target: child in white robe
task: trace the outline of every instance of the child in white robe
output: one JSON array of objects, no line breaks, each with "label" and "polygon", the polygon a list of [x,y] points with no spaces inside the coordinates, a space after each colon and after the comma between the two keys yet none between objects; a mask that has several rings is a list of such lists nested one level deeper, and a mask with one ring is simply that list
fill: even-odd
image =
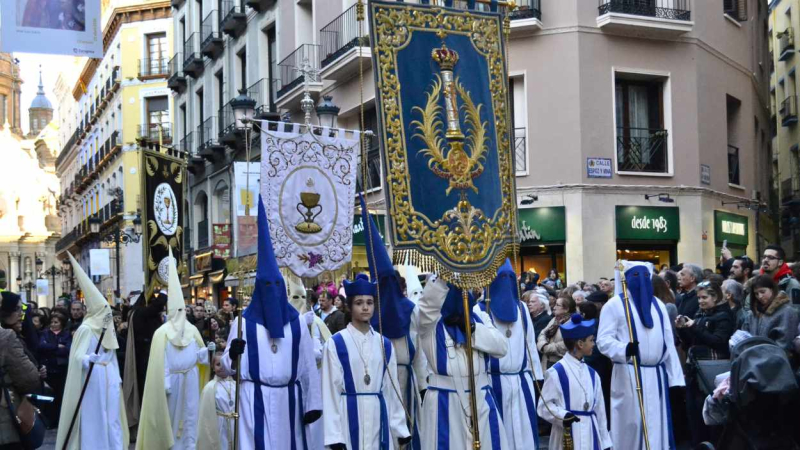
[{"label": "child in white robe", "polygon": [[197,445],[197,450],[233,450],[235,398],[235,382],[228,374],[221,363],[222,353],[214,355],[213,362],[213,369],[216,377],[205,386],[201,395]]},{"label": "child in white robe", "polygon": [[560,330],[568,350],[567,354],[546,372],[542,395],[538,405],[538,415],[553,425],[548,448],[552,450],[565,448],[564,441],[567,435],[571,436],[574,450],[595,450],[612,448],[612,442],[608,433],[603,394],[600,379],[596,372],[583,361],[583,357],[591,354],[594,347],[595,320],[584,321],[579,314],[574,314],[571,320],[560,326]]}]

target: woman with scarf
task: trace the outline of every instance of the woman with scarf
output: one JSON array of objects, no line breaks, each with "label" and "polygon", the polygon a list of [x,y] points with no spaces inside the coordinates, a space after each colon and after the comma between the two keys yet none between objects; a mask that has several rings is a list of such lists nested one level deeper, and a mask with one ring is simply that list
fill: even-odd
[{"label": "woman with scarf", "polygon": [[570,296],[562,295],[557,299],[553,308],[553,318],[539,335],[537,342],[537,347],[541,354],[541,360],[542,370],[547,370],[564,356],[567,351],[560,332],[560,326],[568,321],[571,315],[577,311],[577,307],[575,302]]}]

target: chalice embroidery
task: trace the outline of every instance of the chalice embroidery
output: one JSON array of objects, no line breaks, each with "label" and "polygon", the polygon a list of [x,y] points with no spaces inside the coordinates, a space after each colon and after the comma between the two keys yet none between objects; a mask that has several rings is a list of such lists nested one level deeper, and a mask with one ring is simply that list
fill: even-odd
[{"label": "chalice embroidery", "polygon": [[171,217],[171,211],[170,207],[171,203],[171,199],[169,196],[165,196],[164,198],[163,196],[163,201],[166,208],[165,212],[165,216],[163,219],[163,223],[166,225],[172,225]]},{"label": "chalice embroidery", "polygon": [[[320,194],[315,192],[300,192],[300,202],[296,206],[297,210],[305,219],[294,227],[298,232],[306,234],[313,234],[318,233],[323,229],[314,220],[320,215],[323,209],[319,202],[320,198]],[[314,187],[314,182],[310,177],[305,184],[311,191]]]}]

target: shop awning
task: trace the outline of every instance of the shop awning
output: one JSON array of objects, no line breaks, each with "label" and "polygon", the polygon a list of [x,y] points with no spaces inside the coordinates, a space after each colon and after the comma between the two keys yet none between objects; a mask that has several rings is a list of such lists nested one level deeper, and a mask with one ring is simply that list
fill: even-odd
[{"label": "shop awning", "polygon": [[220,270],[208,273],[209,280],[210,280],[212,284],[217,284],[221,282],[225,279],[225,270],[223,269],[224,270]]},{"label": "shop awning", "polygon": [[194,275],[189,278],[189,282],[192,287],[196,287],[201,286],[204,284],[204,280],[205,276],[204,274],[196,274],[198,275]]},{"label": "shop awning", "polygon": [[521,246],[534,246],[548,244],[563,244],[566,240],[566,223],[565,206],[553,207],[525,208],[518,210],[518,231]]},{"label": "shop awning", "polygon": [[[225,287],[230,286],[234,287],[239,286],[240,280],[240,276],[237,274],[228,274],[224,279]],[[245,285],[253,285],[255,282],[255,271],[248,273],[244,278]]]}]

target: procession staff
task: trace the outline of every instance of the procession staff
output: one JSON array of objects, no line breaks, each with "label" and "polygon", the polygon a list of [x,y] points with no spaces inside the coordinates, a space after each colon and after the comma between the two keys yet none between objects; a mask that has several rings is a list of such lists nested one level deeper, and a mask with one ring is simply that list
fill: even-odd
[{"label": "procession staff", "polygon": [[[615,448],[645,449],[645,429],[651,449],[675,449],[671,418],[671,409],[669,401],[669,388],[685,385],[681,367],[674,344],[673,333],[664,304],[653,295],[652,280],[652,264],[648,263],[623,261],[628,295],[624,297],[619,268],[615,278],[618,284],[615,296],[611,298],[601,311],[597,341],[598,349],[614,362],[611,386],[611,433]],[[643,411],[642,412],[636,386],[637,374],[641,379]],[[631,311],[629,328],[625,302]],[[634,354],[638,357],[638,374],[634,365]],[[646,430],[641,419],[646,416]]]},{"label": "procession staff", "polygon": [[[84,293],[87,312],[83,322],[74,335],[70,352],[68,370],[55,448],[77,450],[88,448],[102,450],[109,449],[127,449],[129,441],[128,430],[124,404],[122,400],[122,388],[116,352],[118,345],[113,326],[104,331],[104,318],[112,313],[109,304],[75,259],[69,254],[75,276],[81,289]],[[78,402],[85,382],[86,390],[79,411]],[[74,428],[67,442],[67,435],[74,416]],[[88,370],[93,363],[94,367],[87,383]],[[99,352],[95,352],[99,344]]]},{"label": "procession staff", "polygon": [[420,310],[420,331],[421,348],[426,355],[430,372],[426,396],[419,418],[421,424],[422,450],[463,450],[472,448],[472,418],[468,416],[470,409],[470,385],[466,347],[466,326],[472,327],[473,366],[477,391],[476,401],[478,413],[477,420],[483,450],[509,449],[505,429],[491,390],[491,385],[487,377],[486,362],[488,357],[501,358],[508,353],[508,341],[502,333],[497,330],[486,313],[470,311],[471,321],[466,324],[462,291],[433,275],[427,282],[418,306]]},{"label": "procession staff", "polygon": [[396,356],[398,377],[387,381],[394,392],[400,395],[407,417],[407,424],[412,434],[411,449],[416,450],[420,448],[420,439],[418,415],[421,408],[420,392],[427,389],[427,360],[423,352],[418,350],[420,346],[418,330],[419,324],[419,309],[416,304],[407,298],[402,290],[399,279],[374,220],[368,213],[363,195],[360,195],[363,222],[367,228],[367,256],[372,280],[377,281],[377,290],[380,310],[371,319],[371,326],[390,340]]},{"label": "procession staff", "polygon": [[389,339],[378,334],[369,324],[375,310],[376,285],[368,280],[365,274],[359,274],[353,282],[344,281],[347,305],[351,313],[351,323],[343,330],[337,333],[326,343],[323,364],[324,444],[333,450],[392,450],[400,448],[394,442],[404,445],[411,441],[401,402],[391,386],[391,379],[396,379],[397,373],[396,355]]},{"label": "procession staff", "polygon": [[[553,450],[561,449],[588,450],[608,449],[613,445],[608,432],[604,399],[599,375],[584,362],[583,358],[592,354],[594,348],[595,320],[584,321],[580,314],[572,314],[571,320],[559,326],[568,352],[563,358],[547,371],[538,410],[542,418],[553,424],[548,449]],[[564,427],[570,427],[571,447],[564,438]]]},{"label": "procession staff", "polygon": [[510,448],[538,448],[538,431],[534,380],[543,380],[542,368],[536,349],[535,331],[526,307],[519,299],[517,278],[509,259],[498,269],[497,276],[490,286],[488,301],[478,303],[473,310],[487,313],[495,326],[504,335],[508,342],[508,351],[503,358],[489,358],[489,372],[492,388],[505,429]]},{"label": "procession staff", "polygon": [[237,338],[240,323],[238,318],[232,324],[222,363],[228,373],[233,373],[238,355],[241,381],[238,429],[238,448],[248,450],[282,449],[293,450],[304,449],[307,444],[306,426],[316,421],[322,413],[319,375],[315,363],[311,336],[305,322],[288,302],[286,284],[278,268],[271,240],[268,222],[261,197],[259,197],[258,212],[258,263],[254,290],[251,301],[241,317],[243,339]]},{"label": "procession staff", "polygon": [[169,248],[167,320],[154,334],[148,366],[136,445],[138,450],[164,449],[183,450],[196,448],[197,428],[200,394],[207,377],[205,372],[209,363],[209,352],[214,350],[215,345],[212,341],[207,349],[198,330],[186,318],[185,303],[175,261]]},{"label": "procession staff", "polygon": [[233,450],[233,432],[235,424],[234,417],[234,406],[235,382],[225,370],[221,362],[222,354],[217,352],[212,358],[212,365],[215,376],[205,387],[201,395],[198,425],[197,450]]}]

